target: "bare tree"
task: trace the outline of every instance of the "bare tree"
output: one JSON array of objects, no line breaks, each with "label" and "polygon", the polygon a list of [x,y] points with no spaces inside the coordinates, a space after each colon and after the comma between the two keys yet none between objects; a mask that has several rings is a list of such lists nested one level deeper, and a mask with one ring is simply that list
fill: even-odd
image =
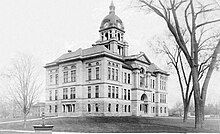
[{"label": "bare tree", "polygon": [[9,92],[9,96],[8,97],[17,104],[21,111],[23,115],[24,123],[24,127],[26,127],[26,123],[27,115],[28,115],[33,104],[38,100],[41,83],[40,83],[38,78],[39,74],[37,67],[34,62],[32,57],[31,56],[23,55],[19,55],[18,57],[14,59],[11,65],[12,65],[8,72],[9,73],[3,74],[3,75],[6,80],[7,78],[7,87]]},{"label": "bare tree", "polygon": [[[220,40],[218,35],[214,34],[213,30],[210,30],[210,26],[213,29],[217,29],[219,25],[214,25],[220,22],[220,18],[216,18],[219,12],[219,8],[217,3],[213,1],[186,0],[138,0],[142,5],[140,6],[148,11],[152,11],[164,20],[169,30],[175,39],[176,43],[183,53],[191,70],[192,76],[194,94],[195,114],[195,128],[202,128],[204,123],[204,110],[206,98],[207,91],[210,79],[217,62],[218,58],[217,56],[220,50]],[[204,79],[200,81],[199,80],[201,76],[204,76]],[[211,13],[212,18],[208,17]]]},{"label": "bare tree", "polygon": [[[172,39],[171,42],[168,38],[166,41],[162,41],[159,39],[155,42],[151,42],[152,49],[156,52],[156,54],[160,55],[164,57],[164,55],[168,57],[167,63],[171,69],[173,67],[177,75],[181,93],[183,105],[183,113],[184,111],[183,118],[183,122],[186,122],[188,115],[191,98],[193,93],[192,78],[192,74],[183,54],[180,48],[179,48]],[[167,45],[168,44],[170,45]]]}]

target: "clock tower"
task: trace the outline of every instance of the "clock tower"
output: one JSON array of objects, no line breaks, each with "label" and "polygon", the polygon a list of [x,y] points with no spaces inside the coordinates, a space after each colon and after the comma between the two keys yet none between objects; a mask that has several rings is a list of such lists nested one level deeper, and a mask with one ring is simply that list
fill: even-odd
[{"label": "clock tower", "polygon": [[115,7],[112,1],[110,7],[109,5],[109,10],[110,10],[108,15],[102,20],[99,32],[100,34],[100,39],[97,41],[95,45],[103,45],[108,49],[114,53],[117,54],[121,56],[127,56],[128,47],[127,42],[124,41],[124,33],[125,33],[123,24],[120,18],[116,15],[115,14]]}]

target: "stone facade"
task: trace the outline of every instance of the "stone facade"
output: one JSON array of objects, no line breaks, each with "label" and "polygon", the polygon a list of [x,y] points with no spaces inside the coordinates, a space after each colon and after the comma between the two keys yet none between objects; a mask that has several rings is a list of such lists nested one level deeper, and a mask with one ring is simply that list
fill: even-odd
[{"label": "stone facade", "polygon": [[160,69],[148,59],[144,53],[142,52],[136,55],[128,55],[128,44],[125,42],[123,37],[125,32],[123,24],[119,17],[115,15],[115,8],[112,2],[110,6],[110,13],[103,20],[100,27],[100,39],[91,48],[83,49],[79,49],[74,52],[69,51],[69,52],[61,56],[53,62],[46,64],[46,103],[45,112],[47,116],[152,116],[168,116],[168,110],[166,98],[167,98],[167,92],[166,85],[168,74],[164,71]]}]

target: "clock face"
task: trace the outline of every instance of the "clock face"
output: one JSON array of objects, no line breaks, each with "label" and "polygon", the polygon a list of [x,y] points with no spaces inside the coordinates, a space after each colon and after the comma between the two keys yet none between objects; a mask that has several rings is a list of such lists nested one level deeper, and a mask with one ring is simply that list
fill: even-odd
[{"label": "clock face", "polygon": [[104,25],[104,28],[107,28],[109,24],[108,23],[107,21]]}]

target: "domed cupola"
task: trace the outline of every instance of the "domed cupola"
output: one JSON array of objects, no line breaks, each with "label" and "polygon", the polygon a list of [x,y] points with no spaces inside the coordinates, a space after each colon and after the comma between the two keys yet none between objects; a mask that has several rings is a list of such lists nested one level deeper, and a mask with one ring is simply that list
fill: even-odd
[{"label": "domed cupola", "polygon": [[115,7],[112,1],[111,4],[109,7],[110,10],[108,15],[102,20],[99,32],[100,34],[100,38],[93,46],[99,45],[103,45],[108,49],[114,53],[115,53],[122,56],[126,56],[127,54],[128,45],[127,44],[124,40],[124,33],[125,33],[123,24],[121,19],[116,15],[115,14]]},{"label": "domed cupola", "polygon": [[116,15],[115,14],[115,7],[113,3],[113,1],[109,7],[110,10],[108,15],[103,19],[101,23],[100,30],[102,30],[114,27],[120,29],[120,30],[124,30],[124,27],[122,22],[120,18]]}]

